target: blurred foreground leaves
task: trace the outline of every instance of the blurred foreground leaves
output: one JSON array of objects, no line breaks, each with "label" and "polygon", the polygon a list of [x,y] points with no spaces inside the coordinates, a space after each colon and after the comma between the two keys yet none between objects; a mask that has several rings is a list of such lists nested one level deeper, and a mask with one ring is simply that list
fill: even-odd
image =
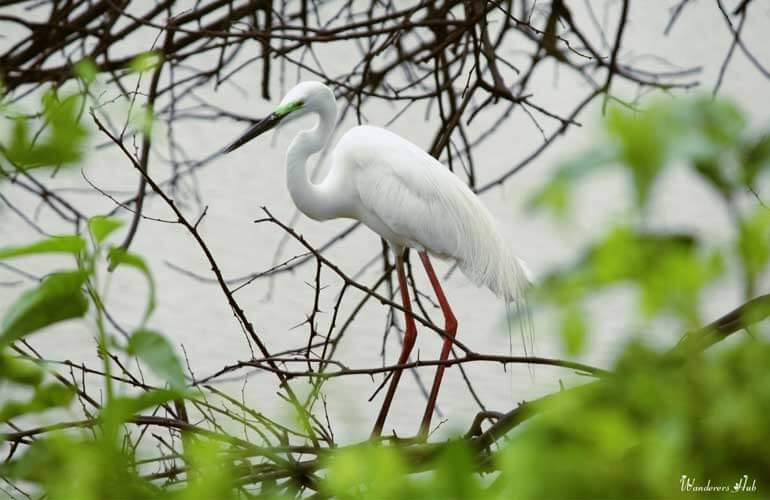
[{"label": "blurred foreground leaves", "polygon": [[[490,454],[478,453],[473,441],[457,440],[440,447],[430,463],[415,462],[415,454],[373,445],[347,448],[331,456],[325,487],[329,495],[345,499],[394,498],[462,498],[495,499],[528,498],[556,499],[569,498],[691,498],[699,494],[681,490],[681,475],[687,475],[705,486],[707,480],[730,489],[714,498],[731,496],[734,484],[746,474],[766,489],[770,483],[770,459],[761,446],[770,439],[770,373],[766,368],[770,362],[770,345],[747,339],[713,357],[699,356],[676,359],[633,342],[622,352],[611,378],[549,396],[534,404],[537,417],[511,434],[510,439]],[[762,489],[754,493],[743,491],[744,496],[765,497],[767,490]],[[415,469],[434,471],[429,475],[413,476]],[[487,471],[480,476],[468,472],[473,470]]]},{"label": "blurred foreground leaves", "polygon": [[690,165],[699,176],[726,198],[731,198],[743,190],[755,188],[757,181],[770,165],[770,137],[767,133],[755,134],[748,131],[743,113],[731,102],[703,96],[658,101],[643,110],[634,110],[618,106],[610,108],[604,121],[603,136],[600,144],[564,162],[553,177],[531,200],[530,206],[548,208],[561,217],[568,215],[572,196],[578,182],[600,170],[619,167],[627,173],[632,185],[637,206],[642,209],[647,205],[654,184],[665,170],[683,164]]},{"label": "blurred foreground leaves", "polygon": [[[47,166],[57,167],[76,164],[82,159],[85,146],[89,133],[82,120],[85,105],[83,96],[79,94],[61,96],[53,89],[43,94],[41,101],[41,110],[38,116],[31,117],[22,115],[14,118],[12,127],[8,138],[0,142],[0,155],[10,162],[16,169],[27,170]],[[35,131],[31,127],[39,121],[41,125]],[[0,102],[0,111],[7,112],[2,106]]]},{"label": "blurred foreground leaves", "polygon": [[[731,488],[745,474],[764,487],[770,483],[770,459],[761,445],[770,439],[770,344],[745,338],[739,343],[712,356],[671,357],[633,342],[623,351],[610,378],[549,396],[534,404],[534,419],[512,432],[509,439],[487,452],[479,449],[476,441],[458,438],[419,452],[419,446],[406,447],[367,444],[341,448],[313,466],[315,470],[325,469],[317,486],[324,495],[342,499],[461,498],[495,499],[526,498],[686,498],[693,493],[681,491],[680,479],[683,475]],[[37,441],[24,455],[0,467],[3,475],[40,483],[53,498],[178,498],[182,499],[237,498],[231,488],[239,473],[249,475],[223,447],[202,438],[189,441],[190,481],[180,489],[165,491],[142,477],[141,468],[130,465],[130,457],[102,440],[82,436],[55,434]],[[289,498],[296,493],[287,480],[281,488],[265,488],[267,498]],[[763,490],[743,494],[764,497]],[[114,485],[121,484],[118,497]]]},{"label": "blurred foreground leaves", "polygon": [[[758,198],[756,190],[762,180],[767,181],[770,164],[770,134],[749,132],[743,114],[733,103],[704,96],[657,101],[640,111],[620,106],[611,107],[604,122],[602,138],[598,145],[562,163],[550,180],[530,198],[530,209],[548,211],[562,221],[570,220],[576,189],[593,175],[610,170],[625,172],[635,197],[620,221],[608,223],[601,235],[571,267],[556,270],[545,278],[538,292],[539,299],[561,311],[561,332],[566,353],[577,354],[588,344],[584,338],[590,329],[584,325],[584,302],[601,291],[628,289],[635,291],[637,309],[646,325],[661,315],[677,320],[684,331],[703,327],[701,312],[703,295],[733,267],[738,265],[743,275],[745,300],[750,300],[756,293],[757,283],[766,274],[770,260],[770,211]],[[649,207],[654,187],[665,171],[682,167],[690,168],[693,180],[698,180],[713,190],[723,202],[724,212],[738,232],[720,244],[706,243],[695,233],[659,229],[651,219]]]}]

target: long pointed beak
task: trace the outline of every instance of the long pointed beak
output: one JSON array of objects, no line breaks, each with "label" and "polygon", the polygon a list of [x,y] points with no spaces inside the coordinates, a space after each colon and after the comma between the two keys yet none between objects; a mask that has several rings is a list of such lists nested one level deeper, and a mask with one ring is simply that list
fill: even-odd
[{"label": "long pointed beak", "polygon": [[229,153],[240,147],[263,133],[275,127],[285,115],[279,115],[275,113],[271,114],[248,129],[235,141],[221,151],[225,154]]}]

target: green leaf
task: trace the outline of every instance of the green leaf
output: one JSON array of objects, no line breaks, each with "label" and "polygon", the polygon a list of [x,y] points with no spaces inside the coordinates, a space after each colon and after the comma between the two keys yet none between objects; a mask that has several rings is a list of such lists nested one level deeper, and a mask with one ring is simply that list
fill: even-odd
[{"label": "green leaf", "polygon": [[702,289],[722,274],[725,265],[719,252],[687,251],[678,251],[671,248],[668,252],[659,254],[655,262],[655,271],[641,273],[638,279],[641,287],[641,312],[649,317],[663,311],[672,313],[685,323],[687,328],[696,328],[700,326],[699,307]]},{"label": "green leaf", "polygon": [[32,398],[25,402],[21,402],[13,400],[7,401],[0,409],[0,421],[6,421],[24,415],[41,412],[56,407],[63,407],[69,405],[73,398],[75,393],[73,389],[61,383],[56,382],[36,387],[35,391]]},{"label": "green leaf", "polygon": [[149,366],[154,373],[168,382],[172,388],[182,389],[186,383],[181,363],[168,339],[159,333],[151,330],[141,329],[134,332],[129,340],[127,352]]},{"label": "green leaf", "polygon": [[715,100],[708,95],[696,98],[677,99],[670,102],[659,102],[649,110],[658,117],[657,122],[666,135],[665,145],[667,149],[669,159],[682,159],[688,161],[715,161],[724,150],[734,146],[739,140],[745,125],[745,120],[739,109],[729,101],[721,99]]},{"label": "green leaf", "polygon": [[[372,498],[414,498],[414,495],[408,495],[406,480],[407,468],[401,455],[396,447],[384,447],[370,442],[362,446],[348,447],[340,450],[324,458],[328,469],[323,485],[323,494],[343,499]],[[449,498],[449,496],[437,495],[434,498]],[[362,495],[361,491],[366,491],[368,495]],[[453,498],[464,498],[460,495]]]},{"label": "green leaf", "polygon": [[52,324],[70,319],[81,317],[88,311],[88,300],[81,289],[89,275],[84,271],[56,272],[43,280],[37,287],[22,294],[20,298],[10,307],[0,327],[0,349],[18,339]]},{"label": "green leaf", "polygon": [[725,174],[721,161],[717,158],[709,158],[705,159],[698,159],[694,160],[694,166],[697,172],[711,184],[718,191],[725,197],[729,197],[733,189],[732,184]]},{"label": "green leaf", "polygon": [[43,95],[43,115],[45,127],[39,137],[30,131],[30,120],[22,117],[15,120],[8,146],[5,153],[9,160],[18,167],[24,169],[78,163],[81,159],[85,143],[88,137],[88,130],[81,120],[83,106],[82,96],[76,94],[60,99],[53,90]]},{"label": "green leaf", "polygon": [[731,101],[714,100],[709,97],[693,99],[679,99],[669,102],[661,101],[642,111],[633,111],[617,107],[611,108],[605,121],[606,131],[618,150],[620,159],[631,175],[636,192],[638,205],[643,206],[647,201],[651,188],[663,169],[675,159],[695,162],[699,173],[723,193],[732,183],[727,180],[724,172],[722,154],[737,145],[745,128],[746,120],[738,108]]},{"label": "green leaf", "polygon": [[552,214],[561,219],[567,215],[570,203],[570,184],[564,179],[557,175],[530,198],[527,203],[527,208],[531,210],[536,209],[548,209]]},{"label": "green leaf", "polygon": [[118,444],[106,442],[101,436],[102,432],[90,433],[59,432],[37,437],[27,446],[13,455],[13,459],[0,465],[0,475],[34,484],[33,488],[46,498],[54,499],[91,500],[114,498],[144,500],[170,498],[148,480],[139,476],[135,455],[130,447],[121,448]]},{"label": "green leaf", "polygon": [[638,304],[640,312],[648,318],[661,313],[671,313],[691,327],[699,326],[698,306],[702,290],[720,276],[725,267],[720,252],[703,251],[694,237],[686,233],[649,232],[640,231],[628,226],[617,226],[587,251],[585,257],[572,266],[553,273],[543,280],[539,294],[545,301],[559,306],[564,315],[561,320],[561,332],[566,349],[571,354],[577,354],[580,350],[585,327],[577,309],[578,304],[591,294],[610,287],[625,284],[633,285],[640,291]]},{"label": "green leaf", "polygon": [[37,386],[42,382],[44,374],[40,367],[35,363],[27,359],[12,356],[6,353],[0,352],[0,380],[4,379],[19,384],[31,386]]},{"label": "green leaf", "polygon": [[759,207],[754,214],[741,221],[739,228],[739,234],[737,240],[737,251],[740,257],[745,270],[751,280],[755,279],[766,267],[770,261],[770,210],[763,207]]},{"label": "green leaf", "polygon": [[71,235],[67,236],[58,236],[39,241],[29,245],[0,248],[0,260],[20,256],[54,253],[64,253],[76,255],[85,249],[86,245],[85,241],[79,236]]},{"label": "green leaf", "polygon": [[753,187],[757,177],[762,171],[770,166],[770,133],[758,137],[746,144],[741,152],[741,164],[743,181],[745,185]]},{"label": "green leaf", "polygon": [[94,216],[89,221],[89,229],[94,239],[98,243],[100,243],[106,239],[110,234],[121,227],[122,227],[123,223],[120,219],[103,216]]},{"label": "green leaf", "polygon": [[636,192],[638,205],[643,206],[646,202],[652,185],[668,158],[668,131],[665,121],[655,109],[638,113],[614,107],[609,110],[605,124],[608,132],[618,148],[622,164],[630,170]]},{"label": "green leaf", "polygon": [[584,313],[577,307],[572,306],[563,314],[561,322],[561,335],[563,344],[567,353],[572,356],[580,355],[585,347],[588,328],[584,317]]},{"label": "green leaf", "polygon": [[100,417],[104,425],[105,438],[110,442],[116,442],[119,428],[135,415],[147,409],[156,407],[165,403],[191,396],[179,390],[178,390],[157,389],[144,392],[136,396],[125,396],[113,398],[108,404],[104,406],[101,412]]},{"label": "green leaf", "polygon": [[84,81],[86,85],[90,85],[95,79],[98,73],[98,69],[94,63],[90,58],[85,58],[80,61],[76,63],[73,69],[75,74],[82,80]]},{"label": "green leaf", "polygon": [[108,257],[112,269],[119,265],[123,265],[134,268],[143,274],[147,280],[149,288],[148,300],[144,315],[141,323],[145,323],[154,310],[156,302],[156,293],[154,279],[150,270],[145,261],[138,255],[126,251],[119,247],[113,247],[109,250]]},{"label": "green leaf", "polygon": [[153,126],[155,119],[154,112],[152,106],[145,106],[134,113],[131,117],[132,126],[144,135],[151,135]]},{"label": "green leaf", "polygon": [[[474,468],[474,462],[475,458],[466,443],[462,439],[448,442],[437,462],[437,468],[435,474],[433,490],[438,498],[478,499],[483,498],[477,475],[470,473]],[[392,486],[390,491],[383,488],[383,494],[381,498],[394,497],[384,495],[393,491]],[[381,482],[386,483],[391,482],[390,478],[383,478]]]},{"label": "green leaf", "polygon": [[705,96],[694,100],[690,104],[695,110],[696,120],[695,129],[699,131],[712,148],[716,154],[726,148],[731,147],[739,143],[746,126],[746,118],[739,108],[731,101],[723,99],[714,99]]},{"label": "green leaf", "polygon": [[138,73],[142,73],[153,69],[163,62],[162,55],[158,52],[150,51],[138,55],[130,62],[129,66],[131,70]]},{"label": "green leaf", "polygon": [[610,145],[587,150],[574,158],[563,162],[552,179],[528,200],[527,205],[528,209],[544,208],[548,209],[559,218],[563,218],[568,214],[572,189],[576,187],[579,180],[600,168],[615,162],[618,158],[618,151]]},{"label": "green leaf", "polygon": [[126,396],[114,398],[110,404],[105,406],[102,412],[102,416],[109,413],[120,422],[124,422],[133,416],[149,408],[153,408],[157,406],[171,401],[189,396],[188,394],[177,390],[158,389],[144,392],[136,396]]},{"label": "green leaf", "polygon": [[[227,450],[219,443],[213,440],[185,439],[184,446],[185,461],[196,473],[188,482],[186,488],[178,490],[179,495],[174,497],[177,500],[207,500],[211,499],[232,500],[238,499],[237,488],[233,488],[236,476],[233,469],[233,461],[226,457]],[[265,491],[264,484],[259,497],[277,499],[287,497],[279,494],[271,495]]]}]

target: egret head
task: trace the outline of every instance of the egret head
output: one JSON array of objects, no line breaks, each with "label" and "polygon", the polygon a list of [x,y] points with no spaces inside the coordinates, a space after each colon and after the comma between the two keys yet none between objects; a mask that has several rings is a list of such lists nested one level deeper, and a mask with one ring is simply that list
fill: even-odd
[{"label": "egret head", "polygon": [[298,84],[289,91],[284,97],[277,108],[268,116],[251,127],[235,141],[224,149],[224,153],[228,153],[238,148],[252,139],[275,127],[280,123],[294,120],[313,112],[320,112],[326,107],[335,105],[334,93],[324,84],[314,81],[306,81]]}]

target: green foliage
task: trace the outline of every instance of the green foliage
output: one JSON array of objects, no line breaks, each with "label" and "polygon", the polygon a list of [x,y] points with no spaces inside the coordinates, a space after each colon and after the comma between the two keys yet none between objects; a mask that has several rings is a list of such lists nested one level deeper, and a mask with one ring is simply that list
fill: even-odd
[{"label": "green foliage", "polygon": [[76,63],[73,69],[78,78],[80,78],[86,85],[90,85],[95,80],[98,73],[98,69],[92,60],[88,58],[86,58]]},{"label": "green foliage", "polygon": [[467,471],[474,471],[479,469],[476,456],[465,442],[459,441],[450,441],[435,460],[435,475],[424,482],[421,486],[421,497],[438,499],[451,498],[463,499],[468,498],[482,498],[489,495],[482,486],[481,479],[475,474],[468,474]]},{"label": "green foliage", "polygon": [[[407,473],[408,469],[398,451],[392,448],[377,446],[361,446],[347,449],[331,456],[328,463],[328,476],[325,484],[328,494],[337,496],[342,500],[349,500],[367,498],[404,498],[408,496]],[[389,474],[382,473],[387,470]]]},{"label": "green foliage", "polygon": [[149,482],[141,479],[131,464],[130,456],[113,446],[106,445],[102,439],[82,439],[63,434],[54,434],[44,439],[36,440],[21,458],[4,465],[2,471],[9,476],[40,484],[52,499],[100,500],[119,496],[138,500],[159,498],[160,490]]},{"label": "green foliage", "polygon": [[123,222],[119,219],[102,216],[97,216],[89,219],[89,230],[96,243],[100,244],[111,234],[118,229],[123,226]]},{"label": "green foliage", "polygon": [[744,473],[764,486],[770,479],[770,462],[766,454],[759,452],[756,445],[770,438],[770,424],[766,417],[770,407],[770,376],[765,368],[770,360],[770,345],[748,339],[709,361],[699,356],[677,361],[634,343],[622,353],[611,378],[548,399],[541,404],[539,418],[533,420],[525,432],[520,432],[498,456],[500,466],[511,473],[502,475],[498,491],[506,498],[687,498],[692,492],[681,491],[680,476],[686,475],[704,484],[708,478],[715,484],[732,486]]},{"label": "green foliage", "polygon": [[[345,500],[423,498],[427,499],[590,498],[690,498],[694,493],[681,490],[681,475],[730,488],[745,474],[762,486],[770,480],[770,460],[758,444],[770,440],[770,375],[765,367],[770,363],[770,344],[745,337],[741,342],[710,357],[699,356],[683,358],[662,354],[635,342],[628,345],[617,360],[612,377],[550,396],[532,404],[535,416],[528,425],[515,430],[506,444],[488,454],[480,454],[471,442],[459,438],[433,447],[432,451],[375,444],[355,445],[329,453],[320,466],[326,469],[318,486],[324,495]],[[75,440],[70,436],[54,435],[36,442],[25,455],[3,466],[2,473],[42,483],[53,498],[99,498],[117,484],[132,498],[167,498],[183,500],[235,497],[232,485],[237,476],[237,459],[221,445],[203,438],[185,439],[185,461],[193,472],[185,487],[167,492],[140,478],[127,463],[128,457],[116,448],[105,445],[104,438]],[[179,396],[172,391],[158,391],[141,397],[116,399],[104,413],[107,420],[120,423],[142,410]],[[294,492],[279,494],[269,489],[264,492],[266,498],[291,498]]]},{"label": "green foliage", "polygon": [[332,456],[325,485],[327,494],[339,498],[472,498],[477,499],[540,498],[689,498],[695,493],[682,491],[681,475],[732,488],[744,474],[766,486],[770,480],[770,459],[757,444],[770,440],[770,421],[765,417],[770,411],[770,344],[747,339],[712,358],[697,356],[684,359],[657,352],[635,342],[626,347],[617,362],[610,378],[548,397],[534,404],[537,415],[526,427],[514,432],[509,442],[491,457],[499,474],[484,482],[473,472],[485,469],[465,441],[450,442],[439,456],[423,467],[434,472],[420,479],[411,475],[416,470],[408,464],[409,455],[390,448],[373,446],[349,448]]},{"label": "green foliage", "polygon": [[68,406],[74,396],[74,391],[69,387],[57,382],[47,384],[38,384],[34,387],[34,391],[32,397],[26,401],[21,402],[13,400],[5,401],[0,408],[0,421],[7,421],[16,417],[41,412],[56,407]]},{"label": "green foliage", "polygon": [[571,268],[558,271],[545,279],[539,292],[540,299],[560,306],[565,310],[562,330],[565,339],[574,343],[566,348],[568,353],[575,353],[574,347],[579,335],[585,328],[578,325],[576,305],[602,289],[623,285],[633,285],[639,292],[638,306],[641,314],[648,319],[661,313],[667,313],[680,320],[688,327],[697,327],[701,323],[698,308],[704,288],[722,274],[724,267],[721,254],[715,250],[705,250],[696,244],[696,240],[689,235],[645,232],[625,226],[617,226],[590,248],[583,259]]},{"label": "green foliage", "polygon": [[128,421],[135,415],[147,409],[156,407],[185,396],[181,391],[173,390],[158,389],[148,391],[132,396],[119,396],[111,398],[101,411],[100,420],[103,425],[103,437],[107,445],[116,445],[119,437],[121,426]]},{"label": "green foliage", "polygon": [[52,253],[62,253],[66,254],[77,255],[85,249],[86,243],[80,236],[59,236],[50,238],[28,245],[0,248],[0,260],[16,257]]},{"label": "green foliage", "polygon": [[156,295],[154,279],[147,264],[141,256],[126,251],[119,247],[113,247],[107,252],[111,267],[122,265],[139,271],[146,279],[148,284],[148,290],[147,303],[142,321],[143,325],[154,311],[156,300]]},{"label": "green foliage", "polygon": [[154,372],[159,376],[170,383],[173,388],[182,389],[185,384],[184,372],[181,363],[168,339],[157,332],[151,330],[141,329],[136,331],[131,336],[127,348],[129,354],[136,357],[147,365]]},{"label": "green foliage", "polygon": [[22,294],[19,298],[10,308],[0,325],[0,349],[4,348],[14,341],[55,323],[83,316],[88,309],[88,301],[82,289],[88,277],[86,272],[80,270],[76,271],[54,273],[46,278],[36,287]]},{"label": "green foliage", "polygon": [[[536,498],[691,498],[699,494],[682,490],[682,474],[704,485],[709,478],[713,484],[730,490],[714,497],[730,496],[743,474],[765,486],[770,480],[770,459],[758,444],[770,440],[770,374],[766,369],[770,360],[770,344],[746,339],[712,358],[697,356],[685,359],[662,354],[635,342],[624,348],[610,378],[550,396],[533,404],[536,417],[524,428],[514,431],[509,441],[489,458],[496,473],[486,477],[477,473],[489,468],[466,440],[448,441],[432,459],[417,458],[406,449],[373,445],[346,448],[330,456],[322,491],[331,497],[343,499],[388,498],[485,499]],[[764,493],[740,492],[750,498]],[[420,470],[429,470],[428,475],[413,475]]]},{"label": "green foliage", "polygon": [[[45,432],[15,441],[11,452],[0,466],[0,476],[34,484],[40,494],[53,499],[95,499],[122,497],[150,500],[165,496],[182,499],[203,498],[226,498],[232,490],[232,476],[228,474],[209,474],[209,469],[229,470],[229,464],[221,464],[221,457],[208,454],[205,442],[199,446],[194,440],[190,440],[187,459],[202,470],[196,475],[195,486],[168,493],[142,476],[126,425],[138,414],[196,397],[186,390],[181,362],[165,336],[144,327],[155,307],[155,283],[150,269],[142,257],[110,245],[109,238],[123,225],[119,219],[97,216],[88,221],[89,241],[79,235],[57,236],[25,245],[0,248],[0,259],[34,258],[44,255],[59,255],[72,258],[71,267],[46,276],[34,287],[24,292],[8,307],[0,325],[0,391],[15,390],[0,402],[0,421],[9,422],[58,408],[72,414],[76,385],[48,373],[55,370],[41,360],[26,356],[16,343],[32,334],[40,334],[50,326],[67,320],[86,319],[87,312],[98,337],[104,385],[96,416],[75,424],[65,422],[54,425],[60,432]],[[82,123],[85,96],[78,94],[60,96],[53,90],[44,93],[39,114],[15,116],[9,136],[0,140],[0,170],[0,177],[15,171],[48,166],[57,167],[80,162],[89,131]],[[140,325],[123,348],[105,327],[104,299],[99,288],[99,270],[104,259],[140,271],[149,284],[147,306]],[[154,371],[171,388],[118,393],[114,388],[113,364],[121,355],[134,357]],[[98,69],[87,59],[77,63],[73,70],[86,86],[94,82]],[[134,62],[133,71],[146,71],[159,62],[157,54],[149,54]],[[0,433],[0,442],[10,438]],[[83,405],[87,417],[93,416]],[[90,430],[79,432],[81,426]]]},{"label": "green foliage", "polygon": [[670,130],[666,122],[668,113],[661,113],[659,109],[653,109],[638,116],[630,112],[617,108],[613,108],[609,111],[606,123],[607,131],[618,147],[618,158],[630,171],[636,191],[638,204],[643,204],[646,200],[652,185],[668,158]]},{"label": "green foliage", "polygon": [[553,178],[539,191],[530,198],[528,205],[529,209],[546,208],[558,217],[563,218],[569,213],[571,194],[571,190],[575,188],[581,180],[600,168],[611,164],[618,159],[618,153],[615,147],[607,145],[600,147],[593,148],[573,158],[562,163]]},{"label": "green foliage", "polygon": [[44,374],[42,370],[34,363],[26,359],[14,357],[4,352],[0,351],[0,380],[4,380],[12,382],[16,384],[24,385],[37,386],[42,382]]},{"label": "green foliage", "polygon": [[740,163],[742,176],[741,181],[749,187],[753,187],[759,174],[770,166],[770,134],[766,134],[756,138],[751,138],[746,141],[741,151]]},{"label": "green foliage", "polygon": [[137,73],[143,73],[152,70],[162,63],[163,59],[163,55],[159,52],[154,51],[150,51],[138,55],[130,62],[129,67],[131,70]]},{"label": "green foliage", "polygon": [[[532,209],[546,209],[563,220],[567,218],[577,182],[599,171],[614,168],[627,173],[637,198],[625,218],[635,222],[610,226],[603,236],[590,247],[582,259],[569,268],[559,270],[546,278],[539,292],[539,298],[561,310],[561,331],[566,353],[578,354],[586,330],[579,318],[580,304],[599,291],[620,286],[635,289],[639,314],[647,320],[663,313],[677,319],[685,330],[702,326],[699,308],[704,291],[723,275],[728,263],[737,261],[744,270],[748,296],[770,260],[770,212],[763,205],[746,215],[735,209],[735,201],[755,185],[770,164],[770,141],[767,134],[753,135],[747,131],[743,113],[731,102],[700,97],[657,102],[640,112],[620,107],[610,108],[606,119],[602,144],[562,164],[554,176],[529,202]],[[725,210],[734,221],[739,233],[737,239],[720,245],[705,245],[693,235],[650,230],[645,209],[656,181],[664,171],[676,165],[689,165],[700,179],[715,190],[726,201]]]},{"label": "green foliage", "polygon": [[703,179],[725,196],[731,196],[738,190],[753,186],[757,179],[770,165],[770,138],[766,133],[755,138],[747,134],[744,115],[732,102],[705,97],[685,98],[657,102],[641,111],[618,107],[609,108],[605,122],[603,144],[562,163],[553,178],[529,201],[532,208],[549,208],[557,214],[565,215],[577,179],[596,172],[601,168],[620,167],[628,173],[635,191],[637,207],[645,206],[656,180],[665,169],[682,162],[690,164]]},{"label": "green foliage", "polygon": [[582,353],[586,345],[588,331],[588,327],[584,312],[577,307],[569,307],[562,313],[561,324],[561,336],[566,352],[570,355],[574,356]]},{"label": "green foliage", "polygon": [[737,252],[750,280],[754,280],[766,269],[770,258],[770,210],[760,206],[754,213],[740,222],[739,227],[739,233],[736,244]]},{"label": "green foliage", "polygon": [[[180,362],[169,342],[157,332],[139,328],[130,338],[125,350],[147,365],[171,386],[171,390],[160,389],[144,391],[134,395],[114,395],[111,386],[111,364],[107,349],[118,344],[108,338],[102,319],[104,303],[98,291],[97,260],[104,258],[103,245],[121,225],[119,221],[104,217],[93,217],[88,225],[92,238],[92,248],[78,235],[54,237],[26,245],[0,249],[0,259],[31,257],[47,254],[60,254],[74,257],[77,268],[54,273],[44,278],[36,287],[23,293],[8,310],[0,325],[0,384],[13,384],[27,389],[22,399],[7,399],[0,404],[0,422],[28,416],[55,408],[69,408],[75,394],[74,386],[57,381],[47,381],[45,367],[21,356],[11,356],[9,347],[15,342],[58,322],[84,317],[91,304],[95,312],[95,326],[99,333],[100,352],[104,364],[106,399],[95,423],[100,429],[93,434],[51,434],[35,440],[20,456],[0,466],[0,475],[37,483],[50,498],[102,499],[112,497],[117,489],[129,498],[157,499],[160,491],[152,482],[141,478],[134,465],[134,451],[122,445],[123,427],[137,414],[175,401],[193,397],[184,390],[184,376]],[[150,269],[141,257],[115,248],[107,248],[111,260],[139,270],[150,283],[148,306],[142,323],[146,322],[154,307],[154,283]]]},{"label": "green foliage", "polygon": [[154,113],[152,106],[145,106],[132,116],[132,123],[136,129],[144,135],[148,136],[152,134],[152,131],[155,120]]},{"label": "green foliage", "polygon": [[186,461],[195,472],[185,489],[170,495],[173,500],[206,500],[214,498],[225,500],[237,498],[233,489],[235,476],[223,449],[217,442],[189,439],[185,443],[185,449]]},{"label": "green foliage", "polygon": [[15,120],[8,143],[1,148],[2,155],[18,168],[28,169],[46,166],[58,166],[78,163],[81,159],[83,150],[89,134],[81,119],[83,108],[83,99],[79,94],[70,95],[60,98],[55,91],[48,91],[42,97],[42,115],[44,127],[42,134],[38,136],[38,131],[31,130],[31,121],[25,117],[20,117]]},{"label": "green foliage", "polygon": [[[328,472],[320,490],[329,496],[343,500],[370,499],[403,499],[408,498],[443,499],[492,498],[475,472],[481,467],[470,447],[463,440],[450,440],[431,457],[423,459],[422,463],[418,464],[398,447],[370,444],[353,446],[332,454],[327,460]],[[422,477],[412,475],[421,470],[432,471]]]}]

